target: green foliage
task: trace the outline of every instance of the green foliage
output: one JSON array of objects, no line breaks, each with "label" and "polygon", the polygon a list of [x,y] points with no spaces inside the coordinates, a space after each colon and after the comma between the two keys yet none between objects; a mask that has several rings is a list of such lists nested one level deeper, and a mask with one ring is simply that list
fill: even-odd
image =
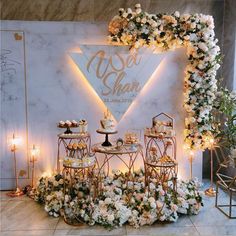
[{"label": "green foliage", "polygon": [[236,93],[234,92],[230,92],[228,89],[224,88],[220,88],[218,92],[214,103],[214,107],[215,113],[214,118],[213,131],[218,139],[219,139],[219,144],[224,147],[226,147],[230,149],[232,148],[236,148],[236,97]]}]

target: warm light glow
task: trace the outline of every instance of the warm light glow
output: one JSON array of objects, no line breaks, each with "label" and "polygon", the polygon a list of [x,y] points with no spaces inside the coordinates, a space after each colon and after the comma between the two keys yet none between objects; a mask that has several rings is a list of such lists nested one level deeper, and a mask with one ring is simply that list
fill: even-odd
[{"label": "warm light glow", "polygon": [[38,160],[37,159],[38,156],[39,158],[40,153],[40,148],[37,146],[33,145],[33,146],[30,151],[31,157],[31,162],[34,161]]},{"label": "warm light glow", "polygon": [[[143,96],[143,97],[146,96],[149,91],[149,89],[153,86],[154,80],[155,82],[154,78],[158,77],[157,76],[164,67],[165,69],[165,60],[162,60],[155,70],[146,83],[143,87],[139,94],[137,95],[136,100],[140,95],[140,97]],[[132,113],[132,110],[135,109],[135,108],[137,104],[138,103],[134,100],[129,107],[121,119],[121,120],[125,117],[126,117],[128,113]],[[156,52],[155,54],[157,54]]]},{"label": "warm light glow", "polygon": [[194,157],[192,156],[194,156],[194,151],[192,149],[190,152],[190,156]]},{"label": "warm light glow", "polygon": [[210,144],[214,145],[212,144],[214,144],[214,139],[212,137],[210,140]]},{"label": "warm light glow", "polygon": [[52,176],[52,172],[48,171],[44,171],[46,172],[43,172],[42,176],[43,178],[50,177]]},{"label": "warm light glow", "polygon": [[22,146],[22,138],[17,136],[13,133],[12,137],[9,137],[8,140],[8,144],[12,151],[15,151],[21,144]]},{"label": "warm light glow", "polygon": [[[106,107],[104,103],[93,88],[86,78],[82,72],[71,57],[69,56],[68,55],[69,60],[68,61],[71,67],[73,72],[79,76],[79,78],[82,78],[83,82],[83,86],[84,84],[86,88],[87,86],[87,90],[85,91],[90,91],[91,95],[93,95],[92,101],[93,100],[95,100],[97,103],[101,108],[101,110],[106,110]],[[81,52],[82,51],[78,52],[81,53]]]}]

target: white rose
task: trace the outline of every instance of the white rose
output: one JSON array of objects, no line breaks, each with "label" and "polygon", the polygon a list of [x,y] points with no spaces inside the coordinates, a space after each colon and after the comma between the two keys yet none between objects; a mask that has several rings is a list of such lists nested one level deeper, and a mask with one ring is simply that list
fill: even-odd
[{"label": "white rose", "polygon": [[151,203],[155,202],[155,199],[152,197],[151,197],[147,200]]},{"label": "white rose", "polygon": [[163,215],[160,217],[160,221],[165,221],[166,218],[165,215]]},{"label": "white rose", "polygon": [[49,194],[46,198],[47,201],[50,201],[52,198],[51,194],[50,196]]},{"label": "white rose", "polygon": [[196,199],[190,199],[188,200],[189,204],[191,204],[192,205],[196,203]]},{"label": "white rose", "polygon": [[115,218],[113,214],[109,215],[108,215],[107,219],[109,222],[113,222]]},{"label": "white rose", "polygon": [[141,21],[141,23],[145,24],[147,22],[146,18],[142,18]]},{"label": "white rose", "polygon": [[104,202],[105,202],[105,204],[109,205],[109,204],[113,203],[112,202],[111,198],[107,197]]},{"label": "white rose", "polygon": [[192,22],[194,23],[191,23],[190,27],[193,29],[196,28],[196,23]]},{"label": "white rose", "polygon": [[132,9],[130,8],[128,8],[127,11],[128,14],[131,14],[132,13]]},{"label": "white rose", "polygon": [[198,47],[203,51],[205,52],[208,51],[208,48],[206,44],[201,42],[199,44],[198,42]]},{"label": "white rose", "polygon": [[151,182],[149,186],[150,190],[154,190],[156,188],[154,184]]},{"label": "white rose", "polygon": [[125,12],[121,15],[125,18],[127,18],[128,14],[128,13]]},{"label": "white rose", "polygon": [[180,17],[180,15],[179,11],[175,11],[174,16],[176,17]]},{"label": "white rose", "polygon": [[155,207],[156,209],[156,203],[155,202],[151,202],[150,207],[154,209]]},{"label": "white rose", "polygon": [[163,204],[163,202],[162,202],[158,200],[157,202],[156,200],[156,205],[158,208],[162,208]]},{"label": "white rose", "polygon": [[141,12],[141,9],[139,8],[138,8],[134,11],[138,14],[142,13]]},{"label": "white rose", "polygon": [[178,206],[175,204],[171,204],[171,210],[173,211],[177,211],[178,210]]}]

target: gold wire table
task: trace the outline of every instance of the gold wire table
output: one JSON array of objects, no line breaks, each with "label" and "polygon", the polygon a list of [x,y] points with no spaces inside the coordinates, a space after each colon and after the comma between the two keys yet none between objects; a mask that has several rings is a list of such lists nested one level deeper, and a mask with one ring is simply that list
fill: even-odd
[{"label": "gold wire table", "polygon": [[[142,145],[140,144],[127,145],[125,144],[119,148],[115,146],[105,147],[100,143],[98,144],[93,145],[92,150],[95,153],[99,153],[104,154],[103,157],[101,164],[99,164],[99,162],[97,158],[95,155],[97,166],[98,187],[98,191],[102,191],[102,177],[103,171],[105,174],[103,175],[107,176],[109,175],[110,167],[110,160],[116,158],[120,160],[124,164],[128,171],[127,179],[127,183],[129,181],[134,181],[134,176],[131,174],[134,172],[135,162],[139,154],[142,158],[142,159],[144,163],[144,158],[142,149]],[[105,167],[106,169],[106,174],[105,171]]]},{"label": "gold wire table", "polygon": [[[220,165],[216,173],[217,176],[219,180],[216,183],[216,194],[215,205],[217,209],[218,209],[224,214],[231,219],[236,219],[236,215],[233,216],[233,206],[235,210],[236,208],[236,204],[233,204],[233,195],[236,195],[236,176],[230,176],[225,173],[227,169],[232,168],[235,172],[236,167],[233,163],[232,165],[233,160],[230,159],[232,158],[227,158],[229,159],[225,159]],[[229,200],[228,204],[220,204],[218,203],[219,197],[219,187],[223,188],[228,194],[229,196]],[[227,209],[228,207],[228,212],[226,212],[225,208]]]},{"label": "gold wire table", "polygon": [[66,134],[62,133],[58,135],[57,150],[57,172],[60,173],[60,154],[61,144],[64,148],[64,152],[65,151],[67,157],[69,151],[68,149],[68,145],[72,143],[74,141],[79,142],[83,142],[87,144],[87,153],[90,153],[91,147],[91,138],[89,133],[88,132],[86,133],[78,133]]},{"label": "gold wire table", "polygon": [[[144,134],[145,152],[145,183],[149,190],[149,186],[152,178],[156,178],[154,179],[160,184],[161,184],[164,190],[168,188],[167,183],[170,179],[172,182],[172,187],[175,192],[177,187],[177,182],[178,164],[176,161],[176,138],[173,136],[169,136],[162,134]],[[172,150],[168,153],[169,148]]]},{"label": "gold wire table", "polygon": [[[94,162],[87,163],[80,166],[74,167],[75,166],[70,166],[63,164],[63,169],[62,173],[64,186],[64,203],[66,202],[65,199],[66,194],[68,194],[73,191],[73,187],[74,188],[76,183],[81,182],[86,182],[88,185],[90,192],[90,197],[92,194],[92,199],[96,197],[96,192],[94,188],[93,193],[92,193],[92,189],[95,185],[94,180],[94,171],[93,173],[96,163],[94,158]],[[83,224],[83,222],[78,218],[74,214],[74,218],[76,221],[76,223],[71,222],[68,220],[64,208],[64,221],[68,224],[76,226]],[[66,185],[67,183],[67,187],[66,189]]]}]

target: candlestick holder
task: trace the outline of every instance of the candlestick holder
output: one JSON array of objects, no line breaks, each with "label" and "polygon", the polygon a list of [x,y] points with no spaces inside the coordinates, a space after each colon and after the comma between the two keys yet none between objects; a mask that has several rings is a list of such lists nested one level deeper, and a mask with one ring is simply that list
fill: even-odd
[{"label": "candlestick holder", "polygon": [[9,193],[6,194],[11,197],[16,197],[20,196],[24,194],[23,192],[18,185],[18,181],[17,166],[16,155],[16,151],[18,147],[19,143],[20,145],[21,140],[18,136],[17,138],[13,132],[13,135],[11,139],[9,140],[10,148],[11,152],[13,153],[14,165],[15,181],[15,191],[13,191]]},{"label": "candlestick holder", "polygon": [[216,189],[215,191],[213,184],[214,186],[213,181],[213,155],[214,143],[214,139],[210,139],[210,145],[211,143],[209,151],[210,153],[210,164],[211,170],[210,168],[211,176],[211,183],[209,188],[205,190],[205,195],[209,196],[210,197],[215,197],[216,195]]},{"label": "candlestick holder", "polygon": [[190,169],[190,180],[193,179],[193,166],[194,156],[194,152],[191,150],[189,154]]}]

